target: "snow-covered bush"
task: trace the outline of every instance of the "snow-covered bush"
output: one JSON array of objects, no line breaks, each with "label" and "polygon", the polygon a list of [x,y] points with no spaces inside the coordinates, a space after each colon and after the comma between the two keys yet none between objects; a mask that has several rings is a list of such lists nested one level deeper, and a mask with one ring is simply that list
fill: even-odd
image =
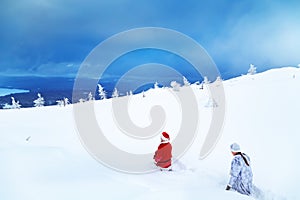
[{"label": "snow-covered bush", "polygon": [[10,105],[7,103],[6,102],[2,108],[5,109],[11,109],[11,105]]},{"label": "snow-covered bush", "polygon": [[158,89],[159,88],[158,83],[159,82],[155,82],[154,85],[154,89]]},{"label": "snow-covered bush", "polygon": [[253,75],[256,74],[256,67],[252,64],[250,64],[250,67],[247,74],[249,75]]},{"label": "snow-covered bush", "polygon": [[44,98],[42,97],[40,93],[36,94],[38,95],[38,99],[34,100],[33,102],[35,107],[40,107],[44,106],[45,102]]},{"label": "snow-covered bush", "polygon": [[191,85],[195,85],[197,89],[203,89],[203,80],[200,84],[200,81],[197,81],[195,82]]},{"label": "snow-covered bush", "polygon": [[218,105],[216,101],[212,98],[209,98],[208,102],[206,103],[205,107],[218,107]]},{"label": "snow-covered bush", "polygon": [[11,97],[12,101],[12,108],[15,109],[19,109],[21,106],[22,105],[18,102],[20,101],[15,101],[14,97]]},{"label": "snow-covered bush", "polygon": [[219,76],[216,78],[216,82],[222,82],[223,81],[221,77]]},{"label": "snow-covered bush", "polygon": [[64,98],[64,106],[69,105],[67,104],[71,104],[70,103],[68,98]]},{"label": "snow-covered bush", "polygon": [[95,99],[94,98],[91,92],[89,92],[88,96],[87,101],[91,101]]},{"label": "snow-covered bush", "polygon": [[204,85],[203,81],[200,85],[199,89],[203,90],[204,89]]},{"label": "snow-covered bush", "polygon": [[183,82],[184,86],[190,86],[191,85],[189,81],[188,82],[187,78],[183,76]]},{"label": "snow-covered bush", "polygon": [[194,85],[200,85],[200,81],[197,81],[192,84]]},{"label": "snow-covered bush", "polygon": [[64,100],[57,100],[56,102],[58,106],[65,106],[69,104],[70,104],[69,99],[67,98],[62,99]]},{"label": "snow-covered bush", "polygon": [[112,96],[114,98],[115,98],[119,97],[119,93],[117,89],[118,88],[114,88],[114,90]]},{"label": "snow-covered bush", "polygon": [[179,91],[181,85],[180,84],[180,83],[175,82],[177,81],[172,81],[170,84],[170,85],[174,91]]},{"label": "snow-covered bush", "polygon": [[64,106],[64,101],[62,100],[57,100],[56,102],[58,106]]},{"label": "snow-covered bush", "polygon": [[106,92],[103,87],[99,84],[98,85],[98,92],[101,100],[104,99],[106,99]]},{"label": "snow-covered bush", "polygon": [[12,104],[10,105],[6,103],[3,107],[3,109],[20,109],[21,105],[18,100],[17,103],[14,98],[15,97],[11,97],[12,101]]},{"label": "snow-covered bush", "polygon": [[79,101],[79,103],[84,103],[86,100],[82,98],[80,98]]},{"label": "snow-covered bush", "polygon": [[206,76],[205,75],[203,83],[205,84],[209,84],[210,82]]}]

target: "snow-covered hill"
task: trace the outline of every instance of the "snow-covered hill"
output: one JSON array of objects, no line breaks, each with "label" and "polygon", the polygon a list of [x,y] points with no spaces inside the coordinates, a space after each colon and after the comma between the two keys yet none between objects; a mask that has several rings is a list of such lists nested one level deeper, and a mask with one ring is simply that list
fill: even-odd
[{"label": "snow-covered hill", "polygon": [[[265,199],[299,199],[298,185],[300,178],[298,153],[300,149],[300,128],[299,124],[300,104],[300,68],[283,68],[271,70],[260,74],[242,76],[223,82],[226,96],[226,116],[221,138],[213,152],[205,159],[199,161],[199,153],[210,123],[212,107],[206,107],[209,100],[209,94],[206,89],[200,90],[197,85],[192,85],[197,97],[199,116],[198,136],[189,150],[174,166],[174,172],[158,172],[136,175],[117,172],[104,166],[92,158],[81,144],[74,122],[72,105],[65,107],[52,106],[39,108],[30,108],[15,110],[0,110],[0,200],[59,200],[134,199],[138,200],[143,199],[226,199],[230,200],[239,199],[252,199],[237,193],[225,191],[232,156],[229,149],[229,145],[234,142],[238,142],[242,148],[251,158],[255,184],[265,192]],[[167,120],[164,128],[174,140],[180,126],[180,106],[174,96],[170,95],[169,89],[160,89],[146,91],[144,99],[141,94],[133,96],[129,113],[132,121],[141,126],[146,126],[149,122],[148,114],[150,108],[156,104],[162,105],[166,113]],[[145,141],[137,141],[122,135],[115,123],[111,111],[111,99],[95,101],[95,112],[97,120],[106,134],[108,140],[120,148],[130,152],[154,152],[159,142],[159,136]]]}]

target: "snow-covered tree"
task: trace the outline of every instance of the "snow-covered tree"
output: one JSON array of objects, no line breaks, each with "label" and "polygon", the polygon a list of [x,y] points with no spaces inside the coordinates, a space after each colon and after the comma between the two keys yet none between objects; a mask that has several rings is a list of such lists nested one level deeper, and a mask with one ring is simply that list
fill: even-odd
[{"label": "snow-covered tree", "polygon": [[20,105],[19,101],[15,101],[14,97],[11,97],[12,101],[12,108],[15,109],[20,109],[21,105]]},{"label": "snow-covered tree", "polygon": [[33,101],[35,107],[40,107],[44,106],[45,102],[44,98],[42,97],[40,93],[37,94],[38,98],[37,99]]},{"label": "snow-covered tree", "polygon": [[70,104],[69,99],[67,98],[62,99],[64,100],[57,100],[56,102],[58,106],[65,106],[69,104]]},{"label": "snow-covered tree", "polygon": [[145,93],[143,90],[142,93],[143,99],[145,96],[146,98]]},{"label": "snow-covered tree", "polygon": [[200,81],[197,81],[192,84],[195,85],[196,85],[198,89],[203,89],[203,80],[200,84]]},{"label": "snow-covered tree", "polygon": [[252,64],[250,64],[250,67],[248,71],[248,75],[252,75],[256,74],[256,67]]},{"label": "snow-covered tree", "polygon": [[209,98],[208,102],[206,103],[205,107],[218,107],[218,105],[216,101],[212,98]]},{"label": "snow-covered tree", "polygon": [[58,106],[64,106],[64,101],[62,100],[57,100],[56,102]]},{"label": "snow-covered tree", "polygon": [[95,99],[94,98],[91,92],[89,92],[88,96],[87,101],[91,101]]},{"label": "snow-covered tree", "polygon": [[189,81],[188,82],[187,78],[183,76],[183,82],[184,86],[190,86],[191,85]]},{"label": "snow-covered tree", "polygon": [[10,105],[7,103],[6,102],[2,108],[5,109],[11,109],[11,105]]},{"label": "snow-covered tree", "polygon": [[159,82],[155,82],[154,85],[154,89],[158,89],[159,88],[158,83]]},{"label": "snow-covered tree", "polygon": [[69,105],[67,104],[71,104],[70,103],[68,98],[64,98],[63,103],[64,106]]},{"label": "snow-covered tree", "polygon": [[132,90],[130,90],[129,93],[130,96],[134,95],[133,94]]},{"label": "snow-covered tree", "polygon": [[84,103],[85,101],[85,99],[81,98],[79,99],[79,103]]},{"label": "snow-covered tree", "polygon": [[10,105],[6,103],[3,107],[3,109],[20,109],[21,105],[19,102],[20,101],[15,101],[14,97],[11,97],[12,103],[11,105]]},{"label": "snow-covered tree", "polygon": [[180,85],[181,87],[180,83],[175,82],[177,81],[172,81],[170,84],[170,85],[174,91],[179,91],[180,89]]},{"label": "snow-covered tree", "polygon": [[206,76],[205,75],[203,83],[205,84],[209,84],[210,82]]},{"label": "snow-covered tree", "polygon": [[106,93],[103,87],[99,84],[98,85],[98,92],[101,100],[104,99],[106,99]]},{"label": "snow-covered tree", "polygon": [[204,89],[204,85],[203,81],[200,85],[199,89],[203,90]]},{"label": "snow-covered tree", "polygon": [[115,98],[119,97],[119,93],[117,89],[118,88],[114,88],[114,90],[112,96],[114,98]]},{"label": "snow-covered tree", "polygon": [[219,75],[216,79],[217,82],[222,82],[223,81],[221,77]]}]

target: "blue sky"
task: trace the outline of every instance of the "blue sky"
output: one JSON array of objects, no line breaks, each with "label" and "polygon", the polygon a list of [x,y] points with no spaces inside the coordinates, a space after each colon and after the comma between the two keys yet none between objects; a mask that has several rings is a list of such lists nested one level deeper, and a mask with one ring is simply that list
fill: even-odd
[{"label": "blue sky", "polygon": [[[161,27],[173,29],[191,37],[204,47],[213,59],[224,76],[237,75],[247,72],[250,63],[254,63],[260,71],[271,68],[290,65],[297,66],[300,62],[300,1],[260,0],[207,0],[203,1],[193,0],[180,1],[174,0],[153,0],[149,1],[117,0],[89,0],[85,1],[71,0],[0,0],[0,74],[21,76],[25,75],[48,76],[74,76],[80,64],[90,52],[94,48],[101,42],[114,34],[134,28],[143,27]],[[150,53],[152,59],[146,58],[145,62],[154,61],[159,54]],[[121,61],[130,65],[131,59]]]}]

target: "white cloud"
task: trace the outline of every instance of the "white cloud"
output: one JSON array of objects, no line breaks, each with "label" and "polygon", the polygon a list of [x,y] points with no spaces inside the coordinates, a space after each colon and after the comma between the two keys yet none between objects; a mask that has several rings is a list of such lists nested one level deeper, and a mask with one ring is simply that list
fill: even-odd
[{"label": "white cloud", "polygon": [[[216,51],[217,56],[229,61],[231,65],[237,68],[242,67],[247,68],[247,63],[255,62],[259,65],[267,65],[273,66],[288,65],[298,62],[300,49],[300,24],[298,19],[293,12],[284,12],[278,13],[273,10],[269,11],[265,10],[266,13],[258,14],[248,14],[241,18],[238,23],[236,23],[234,27],[228,27],[228,33],[223,37],[216,40],[214,46],[214,51]],[[267,67],[269,66],[262,66]]]}]

